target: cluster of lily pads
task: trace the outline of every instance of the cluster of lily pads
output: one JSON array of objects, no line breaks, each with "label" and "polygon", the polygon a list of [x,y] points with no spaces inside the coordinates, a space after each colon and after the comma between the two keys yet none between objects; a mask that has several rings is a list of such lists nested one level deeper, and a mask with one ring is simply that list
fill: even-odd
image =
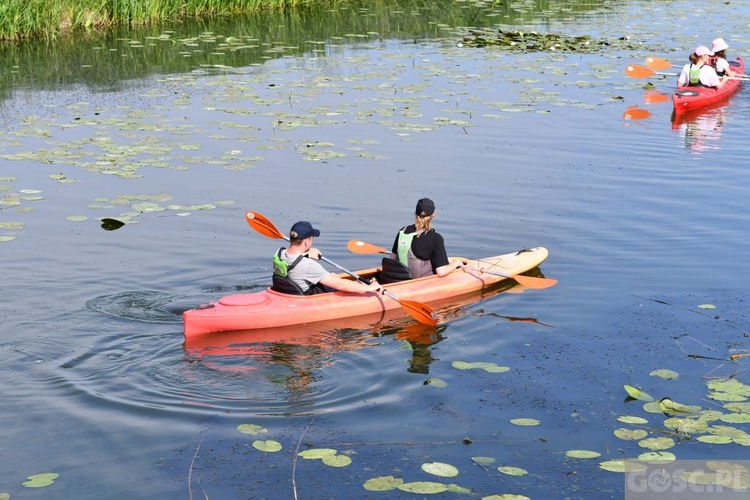
[{"label": "cluster of lily pads", "polygon": [[[647,464],[668,464],[678,459],[670,450],[678,444],[691,440],[712,445],[731,445],[750,446],[750,432],[736,425],[750,424],[750,386],[734,378],[722,378],[707,381],[708,399],[715,402],[718,409],[705,409],[701,406],[678,403],[667,397],[657,400],[640,388],[629,385],[623,386],[629,397],[643,402],[643,410],[647,413],[660,416],[662,427],[645,427],[650,424],[647,418],[629,415],[617,417],[619,422],[637,426],[636,428],[619,428],[614,431],[615,436],[625,441],[636,441],[639,447],[647,451],[637,456],[637,460],[617,459],[602,462],[599,467],[606,471],[626,473],[646,469]],[[713,472],[699,471],[686,471],[680,476],[684,481],[702,484],[719,485],[734,489],[750,488],[750,470],[739,471],[736,464],[731,464],[732,474],[726,474],[726,469],[714,464]],[[649,375],[667,380],[677,379],[680,375],[670,369],[653,370]]]},{"label": "cluster of lily pads", "polygon": [[474,47],[492,46],[507,50],[522,52],[560,52],[591,53],[615,48],[619,50],[638,50],[642,48],[640,42],[633,42],[627,37],[621,37],[614,39],[594,39],[589,36],[573,36],[551,33],[541,33],[533,31],[481,29],[469,28],[463,36],[460,45]]}]

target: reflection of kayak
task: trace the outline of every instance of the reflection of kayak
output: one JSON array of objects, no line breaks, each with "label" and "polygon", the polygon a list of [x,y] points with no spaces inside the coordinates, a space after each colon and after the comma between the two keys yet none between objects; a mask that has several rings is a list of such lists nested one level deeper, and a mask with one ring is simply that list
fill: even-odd
[{"label": "reflection of kayak", "polygon": [[[215,332],[274,328],[370,315],[374,324],[389,311],[398,315],[404,313],[398,301],[378,293],[359,294],[338,292],[306,296],[288,295],[267,289],[256,293],[229,295],[209,304],[183,313],[185,339],[187,344],[204,334]],[[417,279],[388,284],[386,289],[402,301],[418,301],[433,304],[483,290],[508,279],[495,273],[510,275],[519,274],[535,268],[547,258],[549,252],[541,246],[533,249],[476,260],[466,260],[467,266],[442,278],[435,275]],[[363,277],[377,276],[379,268],[375,268],[356,272]]]},{"label": "reflection of kayak", "polygon": [[[683,87],[675,91],[672,98],[674,106],[674,112],[676,116],[688,111],[703,107],[721,101],[736,92],[742,83],[742,79],[730,79],[719,89],[703,87]],[[731,68],[736,72],[744,74],[744,62],[741,57],[733,61],[729,61]]]}]

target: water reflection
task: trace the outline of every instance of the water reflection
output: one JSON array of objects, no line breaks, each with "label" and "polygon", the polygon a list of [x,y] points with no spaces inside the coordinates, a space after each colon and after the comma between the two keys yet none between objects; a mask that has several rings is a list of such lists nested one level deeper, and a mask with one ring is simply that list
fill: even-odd
[{"label": "water reflection", "polygon": [[726,107],[726,102],[711,108],[696,110],[696,112],[673,118],[672,128],[678,131],[685,148],[689,149],[696,153],[698,153],[708,150],[713,150],[720,149],[720,141],[723,127],[726,121],[727,114]]}]

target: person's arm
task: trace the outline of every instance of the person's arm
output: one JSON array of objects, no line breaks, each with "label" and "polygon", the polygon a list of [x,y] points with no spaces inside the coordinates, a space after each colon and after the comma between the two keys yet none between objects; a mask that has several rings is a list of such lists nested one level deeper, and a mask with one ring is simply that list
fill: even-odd
[{"label": "person's arm", "polygon": [[455,270],[461,268],[465,266],[465,262],[458,260],[452,260],[449,264],[436,268],[436,273],[439,277],[443,277],[449,274]]},{"label": "person's arm", "polygon": [[377,280],[373,279],[371,283],[368,285],[361,282],[343,278],[335,274],[330,273],[319,282],[324,285],[340,291],[358,293],[364,293],[374,291],[378,291],[381,287]]}]

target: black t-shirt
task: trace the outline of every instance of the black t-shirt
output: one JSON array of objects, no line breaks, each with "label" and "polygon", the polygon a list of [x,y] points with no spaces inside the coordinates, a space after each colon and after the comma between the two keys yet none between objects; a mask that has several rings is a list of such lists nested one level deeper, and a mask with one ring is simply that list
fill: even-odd
[{"label": "black t-shirt", "polygon": [[[411,250],[418,259],[423,260],[430,260],[433,272],[439,267],[449,264],[443,237],[432,228],[429,231],[413,238],[411,246]],[[416,232],[416,228],[413,224],[406,227],[405,233],[408,234]],[[391,251],[398,256],[397,247],[398,249],[398,233]]]}]

